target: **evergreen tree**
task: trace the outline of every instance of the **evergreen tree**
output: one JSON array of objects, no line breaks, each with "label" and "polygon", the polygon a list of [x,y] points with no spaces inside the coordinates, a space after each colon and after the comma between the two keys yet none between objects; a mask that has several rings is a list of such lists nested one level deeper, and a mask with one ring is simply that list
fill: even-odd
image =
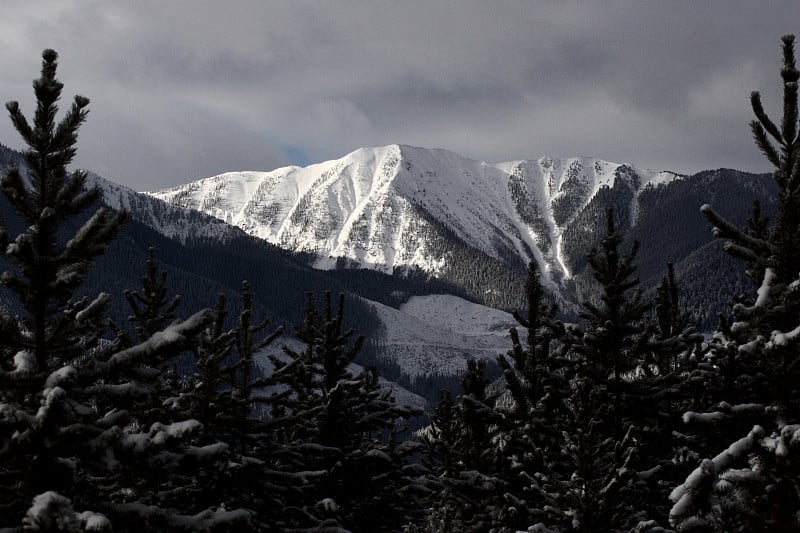
[{"label": "evergreen tree", "polygon": [[444,404],[438,407],[429,429],[422,439],[428,452],[426,462],[430,469],[430,485],[433,491],[424,523],[427,531],[489,531],[501,527],[507,504],[505,500],[506,484],[500,474],[499,456],[497,449],[502,416],[493,408],[496,397],[487,392],[486,363],[470,359],[461,378],[462,392],[457,402],[453,402],[449,394],[443,393]]},{"label": "evergreen tree", "polygon": [[[150,247],[145,267],[146,274],[141,277],[142,288],[125,290],[123,293],[130,308],[129,323],[127,328],[113,324],[116,334],[112,350],[124,350],[146,341],[177,320],[177,308],[182,300],[178,294],[169,298],[166,280],[169,273],[161,269],[155,257],[155,250]],[[173,420],[175,411],[174,398],[180,384],[180,379],[175,367],[175,360],[182,356],[168,350],[163,356],[153,356],[140,360],[126,369],[118,371],[117,379],[123,382],[127,380],[135,382],[141,393],[132,399],[136,402],[128,407],[134,414],[136,424],[142,427],[149,427],[152,423]],[[136,333],[133,339],[129,334],[132,325]]]},{"label": "evergreen tree", "polygon": [[[103,253],[128,216],[125,212],[113,213],[102,207],[63,245],[57,230],[70,218],[85,211],[100,198],[101,192],[96,186],[85,190],[86,174],[80,170],[68,175],[67,168],[75,156],[78,129],[87,117],[89,99],[77,95],[70,109],[57,125],[55,121],[63,85],[56,79],[57,55],[54,50],[44,50],[41,76],[33,84],[38,106],[31,126],[15,101],[6,105],[13,124],[28,146],[23,155],[27,167],[25,178],[18,167],[8,168],[0,182],[0,188],[18,214],[30,226],[6,249],[6,254],[19,268],[18,272],[6,272],[1,279],[19,298],[28,316],[23,322],[24,333],[12,336],[18,343],[17,347],[33,354],[39,372],[54,365],[51,354],[56,354],[60,360],[67,360],[83,349],[78,339],[96,340],[97,332],[103,329],[102,313],[105,303],[103,298],[90,307],[87,301],[71,303],[70,299],[92,265],[94,258]],[[74,315],[81,311],[83,320],[75,320]],[[3,240],[8,238],[3,230]]]},{"label": "evergreen tree", "polygon": [[497,409],[504,413],[503,434],[503,468],[508,485],[506,496],[508,506],[503,521],[506,526],[517,529],[532,524],[558,525],[564,521],[564,510],[560,508],[563,488],[563,478],[570,469],[563,464],[562,449],[562,435],[569,412],[568,400],[570,392],[569,380],[571,369],[564,353],[566,346],[564,325],[555,319],[556,306],[546,304],[537,264],[530,262],[525,287],[527,310],[525,314],[514,312],[514,318],[527,332],[525,345],[520,340],[520,335],[516,328],[511,328],[512,350],[506,355],[498,355],[498,362],[503,370],[507,393],[498,403]]},{"label": "evergreen tree", "polygon": [[[694,333],[695,329],[690,321],[689,314],[680,309],[678,286],[676,282],[672,263],[667,264],[667,273],[662,279],[661,284],[657,287],[654,305],[656,327],[655,339],[662,342],[661,349],[656,351],[651,361],[655,371],[660,375],[667,375],[677,369],[680,361],[678,357],[685,352],[685,345],[687,341],[697,340],[696,337],[688,338],[689,334]],[[683,342],[669,342],[674,339]]]},{"label": "evergreen tree", "polygon": [[633,275],[636,269],[634,261],[639,245],[635,242],[628,254],[620,254],[619,248],[622,238],[615,229],[613,209],[607,209],[607,235],[601,240],[602,252],[594,248],[587,257],[593,275],[602,288],[601,304],[585,302],[580,316],[587,322],[584,329],[575,331],[576,375],[572,382],[571,408],[573,428],[566,432],[568,441],[566,448],[571,456],[574,470],[570,495],[574,528],[584,531],[604,531],[635,526],[641,517],[639,511],[642,497],[635,469],[638,450],[636,419],[631,399],[631,376],[643,363],[643,357],[649,334],[643,320],[649,307],[638,290],[628,293],[640,283]]},{"label": "evergreen tree", "polygon": [[[761,205],[757,198],[753,203],[752,214],[747,220],[746,232],[749,236],[761,241],[765,241],[769,239],[769,221],[768,217],[763,217],[761,213]],[[759,288],[764,278],[764,266],[757,260],[752,260],[748,262],[748,268],[747,273],[753,284],[754,289]]]},{"label": "evergreen tree", "polygon": [[344,527],[353,531],[384,530],[410,521],[410,514],[416,511],[415,494],[417,484],[415,468],[408,464],[408,455],[416,449],[414,443],[397,443],[398,422],[422,413],[418,409],[396,404],[390,393],[379,390],[377,372],[367,368],[355,374],[352,364],[364,341],[362,335],[351,342],[353,330],[343,330],[343,313],[344,295],[340,295],[337,311],[333,308],[330,293],[326,291],[324,309],[317,309],[312,293],[307,294],[304,325],[295,328],[295,336],[304,344],[301,352],[284,346],[284,358],[271,356],[275,369],[271,379],[277,389],[270,403],[274,430],[287,460],[293,461],[294,470],[316,472],[292,510],[300,525],[307,527]]},{"label": "evergreen tree", "polygon": [[639,367],[643,344],[648,336],[642,330],[643,318],[650,305],[641,298],[641,292],[637,290],[631,295],[627,293],[638,286],[639,279],[632,277],[636,269],[634,262],[640,244],[635,241],[629,253],[620,256],[619,249],[622,239],[615,227],[613,209],[607,209],[607,236],[601,241],[602,253],[595,249],[590,252],[587,259],[595,279],[602,287],[601,306],[585,301],[580,316],[588,322],[577,349],[583,356],[583,366],[590,377],[608,387],[613,399],[614,419],[614,436],[621,439],[623,431],[622,425],[623,407],[622,402],[624,382],[623,376]]},{"label": "evergreen tree", "polygon": [[263,410],[253,408],[265,399],[258,392],[272,383],[269,379],[261,376],[253,357],[274,341],[282,332],[281,326],[268,333],[263,332],[271,324],[268,319],[253,323],[253,295],[248,281],[242,284],[242,310],[232,328],[226,330],[226,319],[229,312],[225,295],[218,295],[212,321],[199,336],[193,348],[197,370],[195,374],[187,378],[187,389],[178,400],[183,411],[189,413],[203,425],[202,441],[209,444],[223,442],[227,445],[224,462],[212,464],[217,469],[199,473],[198,479],[209,478],[209,485],[215,486],[215,491],[206,491],[203,496],[207,499],[221,500],[252,510],[251,527],[260,530],[282,529],[284,524],[281,510],[288,495],[304,482],[301,475],[280,466],[281,460],[277,457],[271,431]]},{"label": "evergreen tree", "polygon": [[732,531],[787,531],[800,529],[800,491],[797,486],[798,470],[797,426],[791,424],[800,420],[798,345],[800,341],[800,247],[800,146],[798,142],[798,81],[800,74],[795,65],[794,36],[783,36],[783,62],[784,114],[779,126],[764,113],[759,93],[752,93],[751,102],[756,119],[751,124],[756,143],[776,169],[774,177],[779,189],[777,200],[779,209],[775,223],[766,236],[759,213],[755,212],[749,228],[740,230],[706,205],[701,210],[712,224],[715,235],[728,241],[724,247],[727,253],[747,261],[751,275],[762,275],[756,294],[734,304],[732,320],[722,320],[697,375],[721,393],[714,398],[716,405],[706,404],[684,416],[685,421],[699,430],[715,456],[704,460],[670,496],[674,504],[670,518],[673,525],[683,531],[727,530]]},{"label": "evergreen tree", "polygon": [[141,278],[142,284],[142,291],[127,290],[124,294],[133,313],[128,320],[138,324],[136,331],[140,341],[148,338],[155,333],[164,329],[168,323],[176,318],[176,310],[182,299],[178,295],[168,298],[167,277],[167,272],[160,270],[155,257],[155,252],[152,247],[148,249],[147,270],[147,275]]},{"label": "evergreen tree", "polygon": [[[424,463],[430,480],[430,490],[426,504],[427,509],[423,522],[423,531],[434,531],[449,532],[454,530],[454,518],[456,506],[446,488],[449,480],[455,478],[460,470],[458,452],[462,429],[457,405],[449,391],[440,390],[440,399],[431,417],[431,423],[421,435],[421,441],[425,447]],[[419,529],[414,526],[411,531]]]},{"label": "evergreen tree", "polygon": [[23,153],[26,168],[10,167],[1,178],[0,189],[29,228],[7,246],[8,236],[4,228],[0,233],[0,244],[17,270],[3,272],[0,279],[19,299],[25,313],[20,321],[9,315],[2,317],[2,359],[0,363],[0,477],[0,516],[19,522],[32,497],[50,490],[69,490],[75,482],[75,473],[68,461],[86,434],[64,435],[64,427],[80,428],[89,418],[81,409],[85,404],[70,395],[76,376],[76,360],[95,349],[106,326],[105,311],[110,297],[103,293],[93,300],[71,298],[93,263],[123,226],[128,215],[99,208],[65,244],[59,231],[67,220],[86,211],[101,196],[98,188],[85,189],[86,174],[78,170],[68,175],[67,168],[76,154],[77,131],[87,116],[88,98],[76,96],[68,113],[56,124],[57,105],[63,86],[56,78],[57,54],[52,50],[44,50],[40,77],[33,82],[37,106],[32,126],[21,112],[17,101],[6,104],[13,124],[29,148]]},{"label": "evergreen tree", "polygon": [[276,445],[267,408],[270,395],[264,392],[272,383],[269,377],[263,376],[254,357],[267,347],[283,333],[283,327],[277,327],[270,332],[266,331],[271,323],[269,319],[254,321],[253,293],[248,281],[242,281],[242,310],[232,331],[234,335],[235,357],[222,360],[223,365],[216,371],[225,377],[218,390],[213,416],[221,438],[230,444],[232,454],[221,477],[225,484],[219,488],[229,491],[232,502],[255,511],[252,521],[255,529],[265,531],[286,529],[289,523],[283,510],[306,481],[304,473],[294,471],[284,460],[280,447]]},{"label": "evergreen tree", "polygon": [[271,382],[263,375],[255,360],[256,355],[270,345],[283,333],[283,327],[279,326],[268,333],[264,332],[272,322],[267,318],[257,321],[253,321],[253,293],[249,282],[245,280],[242,284],[242,308],[235,330],[235,345],[238,358],[223,369],[228,376],[230,415],[231,419],[227,424],[234,438],[234,442],[244,445],[249,441],[250,446],[257,446],[260,438],[248,427],[255,423],[262,430],[261,421],[267,418],[268,414],[264,412],[263,405],[264,397],[258,392]]},{"label": "evergreen tree", "polygon": [[[195,418],[203,424],[205,433],[210,437],[227,432],[219,426],[229,406],[231,394],[229,379],[231,370],[226,367],[226,363],[230,364],[231,354],[235,346],[236,330],[225,330],[225,323],[228,312],[225,294],[219,293],[217,299],[217,303],[214,309],[214,319],[198,338],[194,351],[197,373],[191,381],[192,389],[189,393],[193,400],[191,409],[195,414]],[[224,385],[228,385],[228,390],[222,391]]]},{"label": "evergreen tree", "polygon": [[[0,278],[18,297],[24,313],[20,319],[3,315],[0,336],[0,517],[3,527],[23,524],[30,529],[49,530],[60,522],[67,528],[95,527],[123,531],[133,523],[137,530],[180,530],[205,529],[248,521],[249,513],[234,509],[200,508],[192,503],[191,472],[205,460],[211,460],[224,445],[203,446],[193,440],[202,426],[196,420],[163,420],[141,428],[135,414],[147,392],[132,376],[149,360],[167,357],[185,348],[211,317],[204,310],[128,348],[101,338],[109,325],[105,312],[110,297],[104,293],[92,300],[72,298],[97,257],[119,231],[128,214],[99,208],[87,220],[86,212],[101,196],[97,187],[86,188],[85,172],[68,173],[66,168],[74,157],[78,128],[86,118],[88,99],[78,96],[62,120],[56,124],[57,105],[63,85],[55,78],[57,53],[44,50],[41,77],[33,82],[37,105],[32,126],[13,101],[7,105],[13,123],[29,147],[24,154],[25,168],[9,168],[0,181],[0,188],[29,227],[3,249],[16,268],[4,273]],[[160,478],[139,477],[141,463],[150,465],[146,472],[163,472]],[[74,235],[67,234],[70,219],[84,220]]]},{"label": "evergreen tree", "polygon": [[675,483],[684,478],[691,467],[688,459],[695,456],[689,451],[696,443],[689,437],[683,434],[681,416],[685,410],[693,405],[694,384],[687,379],[688,372],[695,366],[695,357],[703,338],[680,305],[679,288],[674,276],[673,265],[669,263],[661,284],[657,288],[653,309],[652,324],[649,329],[652,333],[645,345],[636,379],[629,379],[627,392],[630,409],[628,418],[637,428],[637,463],[642,470],[636,473],[637,491],[641,497],[639,510],[643,519],[638,526],[642,530],[658,525],[664,527],[668,522],[669,504],[668,495]]}]

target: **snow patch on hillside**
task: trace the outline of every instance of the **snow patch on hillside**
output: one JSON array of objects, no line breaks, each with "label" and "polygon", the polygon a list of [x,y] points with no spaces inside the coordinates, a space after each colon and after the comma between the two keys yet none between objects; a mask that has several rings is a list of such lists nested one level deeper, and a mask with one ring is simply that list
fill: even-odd
[{"label": "snow patch on hillside", "polygon": [[382,356],[394,361],[410,377],[435,374],[457,376],[465,369],[467,359],[472,358],[493,360],[498,354],[507,352],[511,346],[508,329],[516,323],[512,316],[508,313],[473,303],[452,295],[414,296],[398,310],[376,302],[369,301],[385,327],[385,336],[381,340]]},{"label": "snow patch on hillside", "polygon": [[510,313],[480,305],[449,294],[413,296],[404,304],[400,306],[400,311],[423,322],[440,328],[444,330],[472,337],[499,337],[503,343],[507,341],[509,327],[517,327],[517,322]]}]

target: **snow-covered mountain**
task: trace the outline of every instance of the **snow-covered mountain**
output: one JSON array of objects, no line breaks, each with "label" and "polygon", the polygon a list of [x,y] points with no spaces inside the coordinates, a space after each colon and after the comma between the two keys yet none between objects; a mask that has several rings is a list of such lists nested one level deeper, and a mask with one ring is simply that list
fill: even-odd
[{"label": "snow-covered mountain", "polygon": [[[130,210],[132,220],[95,269],[87,290],[117,293],[138,286],[149,246],[155,247],[160,264],[169,271],[173,290],[183,295],[186,310],[212,305],[218,291],[230,295],[234,304],[243,278],[251,281],[261,313],[287,326],[302,321],[303,292],[348,292],[347,320],[371,340],[370,350],[393,378],[432,399],[440,384],[425,380],[432,375],[456,380],[467,356],[490,360],[511,347],[506,331],[513,322],[507,313],[481,305],[521,310],[525,261],[539,259],[557,296],[568,313],[594,286],[585,269],[585,253],[605,233],[603,211],[609,204],[617,209],[619,225],[628,236],[642,241],[638,270],[646,288],[660,281],[666,261],[673,261],[687,309],[703,309],[696,317],[708,329],[730,294],[740,291],[741,268],[723,256],[697,209],[706,201],[737,223],[743,223],[756,197],[769,215],[771,206],[770,178],[721,169],[684,178],[668,172],[656,173],[587,158],[561,160],[543,159],[494,164],[479,163],[442,150],[390,146],[357,151],[341,159],[303,168],[291,167],[268,172],[229,173],[157,193],[142,194],[90,173],[90,182],[102,188],[108,206]],[[321,271],[309,268],[305,258],[287,253],[279,247],[316,252],[316,265],[327,268],[345,263],[373,268],[377,271],[340,269]],[[403,266],[416,266],[440,274],[435,281],[412,271],[406,277],[381,274]],[[24,229],[0,194],[0,213],[12,231]],[[20,155],[0,145],[0,166],[22,163]],[[123,324],[129,311],[121,297],[111,306],[116,320]],[[274,247],[253,235],[281,245]]]},{"label": "snow-covered mountain", "polygon": [[316,268],[333,268],[345,258],[351,266],[372,268],[391,273],[396,267],[418,267],[438,275],[452,263],[452,247],[445,244],[455,240],[491,258],[518,266],[536,259],[549,282],[556,287],[573,274],[564,254],[564,236],[577,217],[602,188],[626,190],[626,219],[635,220],[639,211],[639,193],[649,187],[673,181],[680,176],[670,172],[654,172],[592,158],[550,159],[546,158],[492,164],[472,160],[447,151],[392,145],[383,147],[358,149],[342,158],[306,167],[287,167],[268,172],[232,172],[152,193],[156,197],[180,206],[202,211],[284,248],[317,254]]}]

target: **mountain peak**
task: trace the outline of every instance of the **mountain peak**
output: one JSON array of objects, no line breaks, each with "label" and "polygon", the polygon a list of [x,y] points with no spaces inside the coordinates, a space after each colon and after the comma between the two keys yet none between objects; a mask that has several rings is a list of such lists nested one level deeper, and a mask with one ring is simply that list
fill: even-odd
[{"label": "mountain peak", "polygon": [[286,167],[267,172],[230,172],[150,194],[171,203],[205,212],[252,234],[289,249],[317,254],[316,267],[333,268],[343,260],[352,265],[391,272],[396,268],[418,267],[435,274],[448,266],[454,243],[498,260],[523,265],[532,260],[539,262],[547,282],[558,283],[572,276],[562,255],[562,237],[570,222],[603,188],[628,190],[630,216],[636,217],[638,192],[646,185],[670,182],[677,174],[647,171],[590,157],[543,158],[490,164],[466,158],[447,150],[395,144],[385,146],[360,148],[341,158],[304,167]]}]

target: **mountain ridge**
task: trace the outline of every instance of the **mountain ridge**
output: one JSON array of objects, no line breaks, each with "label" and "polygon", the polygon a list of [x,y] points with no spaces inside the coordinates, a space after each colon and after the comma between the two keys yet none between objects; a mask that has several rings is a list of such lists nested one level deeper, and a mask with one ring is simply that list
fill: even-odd
[{"label": "mountain ridge", "polygon": [[419,238],[436,232],[420,211],[448,229],[454,236],[496,260],[518,255],[521,265],[536,259],[550,284],[572,277],[561,254],[561,237],[569,224],[602,187],[613,187],[621,180],[632,189],[631,216],[636,218],[638,192],[644,188],[686,177],[675,172],[640,170],[629,165],[582,157],[561,159],[545,158],[494,163],[473,160],[443,149],[428,149],[396,144],[382,147],[360,148],[341,158],[305,167],[291,166],[264,172],[251,171],[226,173],[149,194],[173,204],[205,212],[268,241],[293,250],[317,254],[316,268],[333,269],[342,257],[356,266],[392,272],[396,268],[418,267],[434,274],[440,273],[447,258],[434,252],[435,238]]},{"label": "mountain ridge", "polygon": [[[303,291],[335,290],[349,293],[348,313],[372,341],[368,351],[392,377],[434,398],[443,379],[463,366],[465,352],[492,360],[506,342],[492,334],[487,349],[469,352],[459,332],[439,331],[433,320],[425,319],[425,337],[451,339],[434,353],[423,352],[402,338],[405,331],[424,331],[403,315],[416,316],[420,309],[400,309],[412,297],[446,293],[503,310],[523,309],[525,265],[518,246],[505,246],[506,254],[492,256],[478,248],[482,243],[469,242],[467,222],[485,222],[474,207],[448,213],[445,207],[471,202],[470,195],[440,199],[448,184],[460,176],[482,185],[475,196],[486,201],[488,188],[516,210],[501,215],[546,224],[549,220],[537,221],[545,207],[549,209],[551,198],[533,194],[541,187],[527,187],[531,182],[545,185],[544,174],[526,181],[526,172],[538,166],[568,168],[575,162],[595,169],[593,158],[523,160],[505,163],[505,170],[472,159],[466,175],[462,174],[464,158],[443,150],[417,149],[426,157],[451,157],[451,163],[432,170],[418,155],[404,166],[399,159],[386,167],[406,172],[405,188],[425,187],[426,169],[445,177],[438,190],[427,188],[421,200],[408,208],[420,218],[412,222],[423,232],[428,231],[430,254],[448,259],[436,277],[411,268],[401,276],[389,276],[378,270],[340,268],[359,265],[348,260],[323,257],[333,269],[321,272],[310,267],[309,255],[289,253],[209,214],[167,202],[89,173],[89,184],[101,187],[107,206],[129,209],[134,219],[102,259],[90,287],[122,289],[137,286],[148,247],[155,246],[164,268],[177,270],[175,291],[184,295],[190,308],[211,305],[217,291],[235,295],[242,279],[250,279],[259,297],[258,307],[288,325],[299,320]],[[746,289],[743,267],[723,254],[697,209],[703,203],[711,203],[735,224],[744,224],[753,197],[760,199],[764,214],[774,213],[774,181],[763,176],[722,169],[685,176],[665,172],[646,175],[632,167],[597,160],[601,179],[572,181],[579,191],[566,191],[557,203],[564,212],[544,213],[563,222],[561,258],[572,277],[551,281],[551,290],[564,313],[574,318],[580,302],[593,299],[596,288],[584,262],[587,250],[597,245],[605,232],[605,207],[617,207],[619,228],[626,234],[626,248],[634,238],[643,242],[637,261],[645,292],[659,282],[667,261],[674,262],[676,275],[683,287],[682,304],[706,332],[715,328],[717,313],[727,308],[727,298]],[[0,164],[20,164],[20,155],[0,145]],[[12,208],[0,200],[5,222],[15,225]],[[434,308],[441,315],[467,304],[448,303]],[[494,236],[500,244],[511,241],[496,222]],[[559,190],[568,176],[565,172],[546,185]],[[507,173],[502,187],[485,185],[502,172]],[[121,321],[127,316],[123,300],[113,308]],[[389,162],[374,148],[371,161]],[[305,203],[327,200],[327,196],[311,195]],[[302,189],[289,183],[288,191],[299,197]],[[420,368],[443,373],[432,380]],[[305,221],[313,230],[317,219],[309,215]],[[349,195],[344,194],[332,199],[343,204]],[[367,297],[378,303],[369,304],[352,295]],[[362,187],[364,200],[375,189]],[[319,176],[309,173],[308,188]],[[337,166],[317,164],[323,172]],[[254,178],[249,186],[255,191],[259,185]],[[488,169],[488,178],[474,169]],[[538,208],[527,211],[523,208],[530,203]],[[574,210],[567,209],[572,201],[577,202]],[[326,177],[335,183],[334,171]]]}]

